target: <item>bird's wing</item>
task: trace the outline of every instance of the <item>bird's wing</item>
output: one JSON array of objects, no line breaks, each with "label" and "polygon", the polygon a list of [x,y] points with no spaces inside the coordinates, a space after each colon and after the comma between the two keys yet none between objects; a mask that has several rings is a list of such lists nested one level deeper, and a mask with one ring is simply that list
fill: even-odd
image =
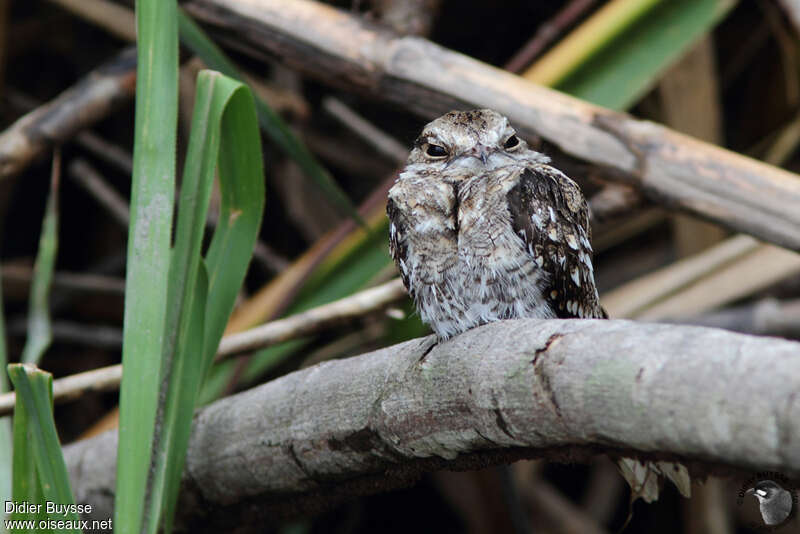
[{"label": "bird's wing", "polygon": [[775,499],[775,508],[780,521],[786,519],[791,511],[793,506],[793,498],[791,492],[783,489],[780,489]]},{"label": "bird's wing", "polygon": [[397,266],[404,284],[412,298],[414,297],[413,288],[410,286],[406,264],[408,253],[407,247],[405,243],[406,225],[394,201],[390,197],[387,202],[387,215],[390,221],[389,234],[389,246],[391,255]]},{"label": "bird's wing", "polygon": [[560,171],[548,165],[528,165],[521,171],[516,184],[507,195],[508,205],[514,231],[523,240],[528,251],[539,265],[548,275],[548,286],[544,296],[550,301],[557,316],[561,318],[606,318],[605,311],[600,307],[593,274],[591,240],[587,203],[578,186]]}]

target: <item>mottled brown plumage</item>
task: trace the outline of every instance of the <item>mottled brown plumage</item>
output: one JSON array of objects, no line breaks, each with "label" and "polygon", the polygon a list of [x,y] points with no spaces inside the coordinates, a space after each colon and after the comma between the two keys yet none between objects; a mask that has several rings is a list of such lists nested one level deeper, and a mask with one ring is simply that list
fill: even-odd
[{"label": "mottled brown plumage", "polygon": [[577,184],[548,164],[549,158],[528,148],[517,136],[505,117],[489,109],[449,113],[426,125],[416,142],[406,166],[389,193],[387,211],[390,221],[390,248],[404,282],[422,318],[442,340],[480,324],[508,318],[603,317],[594,281],[587,204]]}]

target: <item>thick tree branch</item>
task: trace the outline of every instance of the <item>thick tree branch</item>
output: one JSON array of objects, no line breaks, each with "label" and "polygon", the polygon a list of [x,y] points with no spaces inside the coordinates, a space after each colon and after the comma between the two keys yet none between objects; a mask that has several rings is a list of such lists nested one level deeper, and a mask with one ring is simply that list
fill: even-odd
[{"label": "thick tree branch", "polygon": [[320,3],[303,0],[195,0],[186,7],[201,20],[234,37],[227,42],[255,54],[278,59],[304,73],[334,85],[357,90],[398,103],[428,118],[457,107],[490,107],[508,116],[525,134],[542,136],[566,153],[608,168],[608,172],[641,190],[650,199],[795,250],[800,250],[800,180],[796,175],[691,138],[653,123],[634,119],[525,81],[524,79],[416,37],[400,37],[349,14]]},{"label": "thick tree branch", "polygon": [[[800,474],[800,343],[747,336],[708,328],[636,323],[627,321],[519,320],[496,323],[477,328],[431,348],[432,338],[418,339],[357,357],[322,363],[212,404],[198,413],[190,446],[181,505],[184,523],[212,530],[263,521],[272,514],[318,507],[344,496],[374,492],[411,481],[422,472],[444,468],[465,468],[535,456],[575,460],[600,452],[671,459],[743,470],[779,470],[792,477]],[[94,505],[96,515],[110,514],[116,437],[113,433],[65,447],[77,500]]]}]

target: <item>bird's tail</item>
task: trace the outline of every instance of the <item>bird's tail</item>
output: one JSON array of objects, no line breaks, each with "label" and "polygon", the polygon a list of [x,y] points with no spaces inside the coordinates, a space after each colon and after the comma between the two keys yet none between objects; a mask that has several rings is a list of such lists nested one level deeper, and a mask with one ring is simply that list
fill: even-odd
[{"label": "bird's tail", "polygon": [[618,469],[631,488],[631,495],[629,503],[629,513],[625,523],[620,530],[620,533],[626,528],[632,517],[633,503],[640,498],[649,503],[658,500],[661,487],[665,478],[670,480],[676,487],[683,497],[691,498],[691,480],[686,467],[679,463],[661,461],[653,462],[644,462],[630,458],[620,458],[617,462]]},{"label": "bird's tail", "polygon": [[652,462],[643,462],[630,458],[620,458],[617,463],[619,469],[631,488],[632,493],[631,500],[641,498],[646,502],[650,503],[658,500],[660,487],[664,479],[670,480],[684,497],[689,498],[691,494],[691,480],[686,467],[682,464],[662,461]]}]

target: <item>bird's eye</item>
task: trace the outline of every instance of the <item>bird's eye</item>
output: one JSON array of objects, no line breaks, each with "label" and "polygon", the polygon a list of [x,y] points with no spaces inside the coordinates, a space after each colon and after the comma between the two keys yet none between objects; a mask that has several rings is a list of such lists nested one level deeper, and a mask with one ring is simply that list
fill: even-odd
[{"label": "bird's eye", "polygon": [[511,150],[519,146],[520,142],[517,136],[515,135],[511,135],[505,142],[503,147],[507,150]]},{"label": "bird's eye", "polygon": [[438,159],[446,157],[448,153],[446,149],[442,146],[429,143],[425,150],[426,155],[431,158]]}]

